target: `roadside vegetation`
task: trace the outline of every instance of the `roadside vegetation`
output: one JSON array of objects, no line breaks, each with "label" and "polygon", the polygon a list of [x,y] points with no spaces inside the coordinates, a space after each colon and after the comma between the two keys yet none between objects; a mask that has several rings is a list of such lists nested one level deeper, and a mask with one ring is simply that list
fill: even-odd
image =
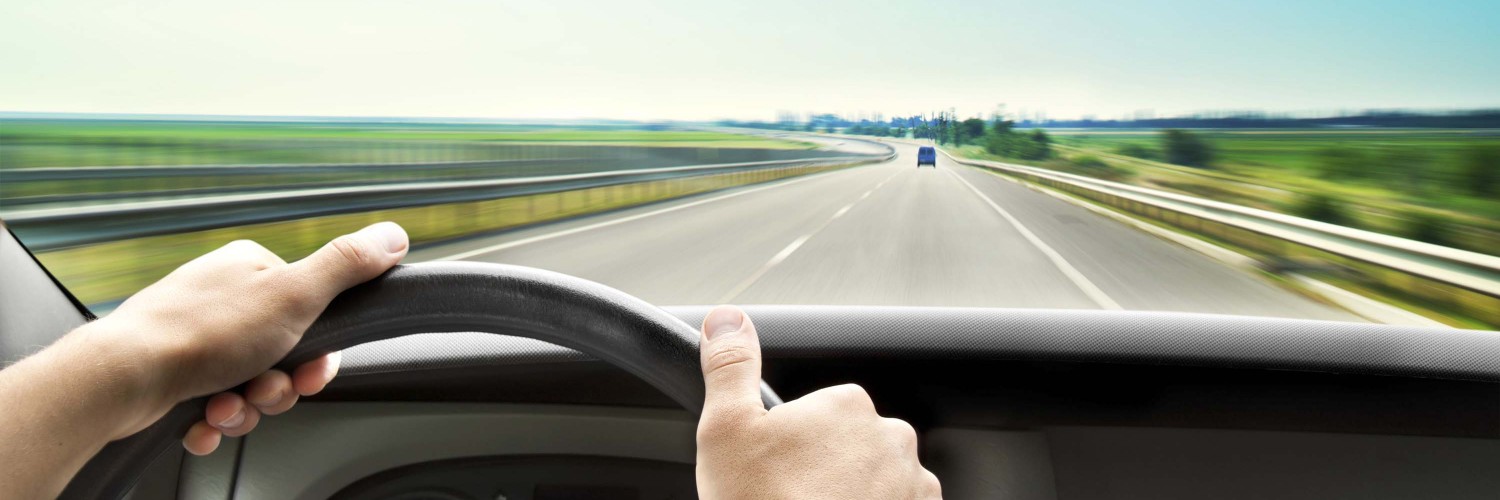
[{"label": "roadside vegetation", "polygon": [[1014,121],[997,118],[988,122],[977,118],[954,121],[938,118],[931,126],[922,125],[912,129],[912,138],[932,140],[940,145],[945,145],[967,157],[979,159],[1016,162],[1110,180],[1124,180],[1136,174],[1133,168],[1108,161],[1096,154],[1064,152],[1058,149],[1054,137],[1044,130],[1037,128],[1026,130],[1018,129]]},{"label": "roadside vegetation", "polygon": [[[0,120],[0,212],[77,206],[83,204],[301,188],[417,181],[479,179],[577,173],[646,166],[749,161],[818,154],[799,150],[817,147],[810,143],[719,132],[608,127],[580,128],[411,123],[402,124],[106,121],[96,120]],[[253,238],[288,259],[298,258],[338,235],[377,220],[398,220],[418,244],[564,218],[838,166],[819,166],[793,170],[709,175],[479,201],[351,213],[122,240],[40,251],[38,256],[84,303],[97,304],[120,300],[191,258],[237,238]],[[245,175],[202,175],[200,169],[152,169],[150,175],[126,173],[118,177],[89,177],[81,167],[228,165],[227,171],[249,164],[296,164],[291,167]],[[22,180],[22,170],[36,168],[28,174],[59,175],[54,180]],[[10,226],[24,243],[32,227]],[[313,169],[320,164],[355,164],[351,167]]]},{"label": "roadside vegetation", "polygon": [[1500,255],[1500,135],[1492,130],[1425,130],[1403,129],[1197,130],[1167,129],[1159,130],[1055,130],[1050,133],[1052,158],[1030,158],[1015,151],[969,145],[958,148],[958,153],[975,158],[1017,162],[1187,194],[1494,255]]},{"label": "roadside vegetation", "polygon": [[892,127],[881,125],[861,125],[857,124],[845,129],[845,133],[859,135],[867,135],[875,137],[891,137],[902,138],[906,137],[909,130],[904,127]]},{"label": "roadside vegetation", "polygon": [[206,122],[173,121],[44,120],[0,119],[0,168],[147,165],[306,163],[410,163],[491,159],[501,147],[522,145],[555,146],[597,145],[662,147],[788,149],[810,149],[817,146],[811,143],[721,132],[614,126],[576,127],[419,123]]},{"label": "roadside vegetation", "polygon": [[[612,126],[563,127],[426,123],[117,121],[101,120],[13,120],[0,120],[0,206],[0,211],[47,203],[103,202],[90,195],[109,195],[109,199],[199,195],[230,190],[260,190],[419,181],[458,180],[582,173],[614,169],[773,159],[816,147],[813,143],[719,132]],[[260,171],[254,174],[198,175],[189,170],[161,169],[149,174],[70,175],[68,169],[78,167],[112,168],[200,165],[223,166],[256,165],[326,166],[332,164],[350,165],[340,170],[307,168]],[[4,174],[32,169],[62,169],[48,178]]]}]

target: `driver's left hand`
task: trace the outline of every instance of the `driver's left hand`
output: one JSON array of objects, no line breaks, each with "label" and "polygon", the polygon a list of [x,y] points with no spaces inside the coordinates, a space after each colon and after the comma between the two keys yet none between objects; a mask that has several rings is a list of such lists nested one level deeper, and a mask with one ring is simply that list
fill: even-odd
[{"label": "driver's left hand", "polygon": [[[247,240],[236,241],[191,261],[130,298],[108,316],[75,332],[95,336],[102,344],[139,357],[133,361],[151,367],[138,372],[147,374],[135,394],[122,395],[139,401],[138,410],[120,416],[118,438],[139,432],[180,401],[213,393],[203,419],[192,427],[182,441],[189,453],[206,454],[216,449],[222,436],[240,436],[253,430],[261,416],[286,412],[299,398],[319,392],[338,372],[338,352],[303,364],[290,374],[270,368],[290,350],[336,295],[352,286],[374,278],[398,263],[408,251],[408,238],[403,228],[386,221],[338,238],[302,260],[288,264],[261,245]],[[248,381],[243,394],[226,391]]]}]

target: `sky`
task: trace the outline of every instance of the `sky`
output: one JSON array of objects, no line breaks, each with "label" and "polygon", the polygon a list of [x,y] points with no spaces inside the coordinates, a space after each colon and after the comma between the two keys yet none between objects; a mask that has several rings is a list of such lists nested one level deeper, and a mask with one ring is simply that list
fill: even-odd
[{"label": "sky", "polygon": [[1312,0],[1219,1],[922,0],[885,2],[828,0],[716,2],[710,1],[281,0],[225,1],[14,0],[0,3],[0,111],[47,112],[669,120],[774,119],[778,111],[902,116],[952,108],[965,117],[997,110],[1056,118],[1128,116],[1142,109],[1164,116],[1210,110],[1329,112],[1375,108],[1438,109],[1500,107],[1500,1]]}]

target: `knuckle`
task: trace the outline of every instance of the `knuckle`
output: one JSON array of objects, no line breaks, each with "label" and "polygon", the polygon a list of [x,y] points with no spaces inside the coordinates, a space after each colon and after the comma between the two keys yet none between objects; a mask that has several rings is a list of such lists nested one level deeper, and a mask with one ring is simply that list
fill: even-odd
[{"label": "knuckle", "polygon": [[233,258],[251,263],[258,269],[264,269],[280,263],[280,259],[272,252],[257,242],[247,239],[238,239],[226,244],[222,249]]},{"label": "knuckle", "polygon": [[867,405],[873,407],[873,402],[868,393],[863,387],[857,384],[844,384],[830,388],[831,393],[835,399],[842,403],[849,404],[858,404]]},{"label": "knuckle", "polygon": [[913,444],[917,442],[918,437],[915,428],[910,424],[904,420],[893,418],[883,418],[886,424],[900,441],[905,444]]},{"label": "knuckle", "polygon": [[236,239],[226,244],[223,248],[235,251],[248,251],[260,248],[263,248],[257,242],[247,239]]},{"label": "knuckle", "polygon": [[922,483],[926,488],[929,498],[942,498],[942,491],[941,482],[937,476],[932,472],[924,468],[922,471]]},{"label": "knuckle", "polygon": [[346,263],[359,267],[363,267],[369,265],[372,261],[370,252],[360,240],[354,237],[348,235],[344,235],[337,238],[330,242],[330,245]]},{"label": "knuckle", "polygon": [[742,345],[727,345],[720,347],[713,352],[705,362],[706,368],[711,372],[721,371],[728,368],[745,364],[751,362],[755,359],[756,353],[750,347]]}]

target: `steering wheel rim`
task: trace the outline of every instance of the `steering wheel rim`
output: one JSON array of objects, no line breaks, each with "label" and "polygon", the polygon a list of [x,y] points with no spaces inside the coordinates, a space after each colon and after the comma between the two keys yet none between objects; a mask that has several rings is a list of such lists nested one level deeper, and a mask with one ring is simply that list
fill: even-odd
[{"label": "steering wheel rim", "polygon": [[[519,266],[466,262],[441,262],[397,266],[378,278],[339,294],[277,367],[289,369],[326,353],[373,341],[420,333],[470,331],[527,337],[574,349],[630,372],[661,391],[695,415],[701,413],[705,394],[698,352],[698,329],[646,302],[608,286],[564,274]],[[154,459],[179,441],[189,427],[203,416],[207,396],[179,403],[155,424],[136,434],[109,444],[80,470],[60,497],[66,499],[116,499],[124,496]],[[768,408],[781,403],[780,398],[763,381],[761,398]]]}]

